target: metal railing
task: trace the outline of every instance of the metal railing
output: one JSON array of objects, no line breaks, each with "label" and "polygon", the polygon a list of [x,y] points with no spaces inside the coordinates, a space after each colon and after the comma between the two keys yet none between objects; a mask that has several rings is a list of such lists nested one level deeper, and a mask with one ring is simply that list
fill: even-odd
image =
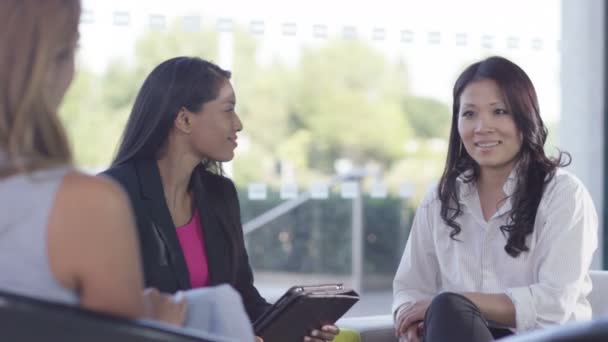
[{"label": "metal railing", "polygon": [[[361,293],[362,287],[363,261],[364,250],[363,245],[364,228],[363,225],[363,216],[362,181],[365,177],[374,174],[366,169],[354,169],[346,173],[333,176],[327,184],[329,188],[333,187],[346,181],[356,181],[358,185],[356,193],[352,198],[352,218],[351,222],[352,236],[351,255],[352,277],[352,288]],[[312,192],[309,190],[302,193],[297,197],[286,201],[274,207],[246,222],[243,226],[244,234],[249,234],[263,227],[267,224],[295,209],[312,199]]]}]

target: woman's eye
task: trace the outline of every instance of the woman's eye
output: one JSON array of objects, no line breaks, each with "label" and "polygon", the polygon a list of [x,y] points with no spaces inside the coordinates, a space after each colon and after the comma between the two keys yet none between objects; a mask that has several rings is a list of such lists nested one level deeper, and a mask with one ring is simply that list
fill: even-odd
[{"label": "woman's eye", "polygon": [[471,111],[466,111],[462,113],[461,116],[464,117],[469,117],[473,115],[473,112]]},{"label": "woman's eye", "polygon": [[495,112],[495,114],[508,114],[508,112],[504,109],[496,109]]}]

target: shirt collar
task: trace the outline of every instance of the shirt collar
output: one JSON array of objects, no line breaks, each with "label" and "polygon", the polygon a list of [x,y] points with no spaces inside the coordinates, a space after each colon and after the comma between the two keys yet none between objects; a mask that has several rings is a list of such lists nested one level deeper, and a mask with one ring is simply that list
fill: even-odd
[{"label": "shirt collar", "polygon": [[468,200],[470,196],[475,196],[477,193],[475,185],[475,181],[469,180],[473,173],[473,169],[468,169],[460,174],[457,178],[456,182],[459,201],[462,204],[467,205]]},{"label": "shirt collar", "polygon": [[503,186],[503,191],[508,197],[512,196],[516,189],[518,178],[519,168],[520,170],[519,164],[516,164],[513,168],[509,174],[505,183]]},{"label": "shirt collar", "polygon": [[[479,206],[479,198],[476,186],[474,181],[467,182],[467,180],[472,174],[474,170],[470,169],[465,171],[457,177],[457,182],[459,203],[467,207],[475,212],[481,212],[481,208]],[[509,174],[503,186],[503,191],[507,197],[507,198],[493,217],[501,216],[510,211],[512,207],[511,198],[516,189],[518,180],[518,174],[520,169],[519,162],[513,168]]]},{"label": "shirt collar", "polygon": [[[458,188],[459,198],[464,198],[476,193],[475,181],[466,181],[473,175],[473,171],[474,170],[470,169],[465,171],[457,177],[457,182]],[[516,189],[518,177],[519,169],[520,169],[519,164],[516,164],[511,171],[508,176],[503,187],[503,191],[508,197],[512,196]]]}]

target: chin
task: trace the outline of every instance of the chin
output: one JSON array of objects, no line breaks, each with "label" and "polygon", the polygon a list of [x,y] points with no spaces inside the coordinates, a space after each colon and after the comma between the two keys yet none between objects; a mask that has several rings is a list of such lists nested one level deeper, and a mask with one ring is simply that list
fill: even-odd
[{"label": "chin", "polygon": [[234,156],[234,154],[230,154],[232,155],[218,156],[218,158],[213,159],[218,162],[228,162],[233,160]]},{"label": "chin", "polygon": [[213,162],[217,162],[221,163],[224,162],[228,162],[232,160],[234,156],[234,153],[225,153],[221,154],[217,154],[213,155],[209,154],[202,156],[201,155],[201,160],[207,160]]},{"label": "chin", "polygon": [[494,169],[501,169],[505,168],[510,167],[513,165],[512,160],[478,160],[478,165],[483,168]]}]

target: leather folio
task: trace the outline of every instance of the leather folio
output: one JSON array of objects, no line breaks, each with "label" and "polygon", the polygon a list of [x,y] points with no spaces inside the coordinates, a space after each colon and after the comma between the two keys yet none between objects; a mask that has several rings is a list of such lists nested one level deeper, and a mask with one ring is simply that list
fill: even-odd
[{"label": "leather folio", "polygon": [[297,286],[292,287],[254,323],[255,335],[263,338],[264,342],[280,342],[301,341],[314,329],[318,329],[327,324],[333,324],[341,317],[359,300],[359,296],[354,290],[346,289],[340,284],[329,284],[331,285]]}]

